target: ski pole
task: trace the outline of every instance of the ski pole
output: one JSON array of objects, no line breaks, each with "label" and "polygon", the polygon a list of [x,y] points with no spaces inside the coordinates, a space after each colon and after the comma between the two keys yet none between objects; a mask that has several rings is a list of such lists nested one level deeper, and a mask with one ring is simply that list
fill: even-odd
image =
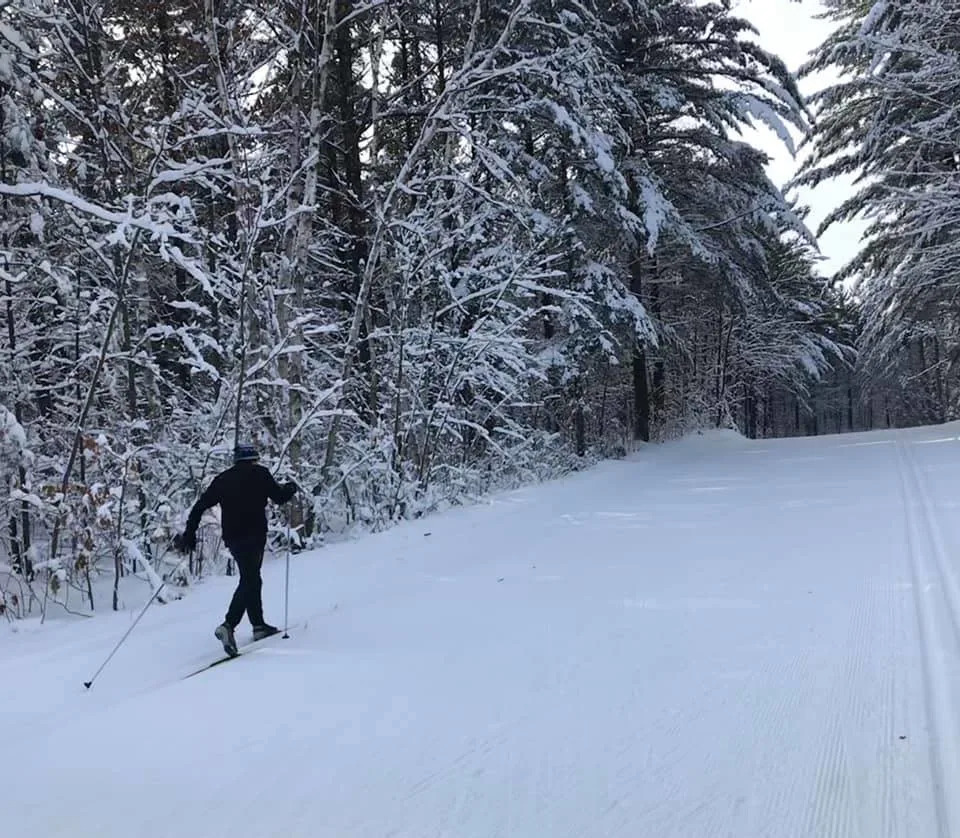
[{"label": "ski pole", "polygon": [[291,545],[290,541],[291,533],[291,516],[288,510],[287,544],[286,557],[285,580],[284,615],[284,630],[283,639],[289,639],[288,629],[289,597],[290,557],[291,559]]},{"label": "ski pole", "polygon": [[[96,679],[126,640],[150,606],[156,599],[167,584],[167,580],[164,579],[148,600],[137,617],[127,630],[113,649],[94,674],[89,681],[83,681],[85,688],[89,690]],[[192,550],[191,553],[184,557],[178,564],[170,575],[175,575],[179,570],[187,559],[192,554]]]}]

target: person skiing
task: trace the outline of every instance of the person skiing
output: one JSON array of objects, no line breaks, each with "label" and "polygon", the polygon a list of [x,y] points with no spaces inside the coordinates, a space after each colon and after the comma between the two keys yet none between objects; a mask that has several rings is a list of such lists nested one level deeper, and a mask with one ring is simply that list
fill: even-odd
[{"label": "person skiing", "polygon": [[191,509],[184,532],[174,538],[174,546],[181,552],[190,552],[196,547],[196,534],[203,512],[219,503],[221,509],[221,525],[223,541],[235,559],[239,573],[239,581],[230,603],[223,623],[216,628],[214,635],[221,642],[226,653],[231,656],[239,655],[234,632],[246,612],[253,629],[253,640],[258,641],[277,633],[279,629],[264,622],[261,594],[262,585],[261,570],[267,534],[266,507],[268,499],[281,505],[291,500],[298,488],[295,483],[278,484],[268,470],[258,463],[259,453],[252,444],[240,444],[234,448],[234,465],[216,476]]}]

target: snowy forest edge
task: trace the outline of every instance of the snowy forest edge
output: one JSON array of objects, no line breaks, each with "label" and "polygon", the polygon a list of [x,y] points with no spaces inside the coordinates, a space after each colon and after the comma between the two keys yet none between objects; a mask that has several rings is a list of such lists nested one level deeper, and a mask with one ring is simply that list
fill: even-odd
[{"label": "snowy forest edge", "polygon": [[[295,478],[302,489],[289,521],[297,549],[543,479],[704,427],[736,428],[749,437],[845,431],[956,418],[951,376],[957,352],[949,267],[957,264],[958,184],[959,44],[931,3],[829,4],[839,27],[809,68],[839,65],[850,79],[805,103],[790,72],[725,5],[659,0],[623,4],[540,2],[353,3],[337,0],[106,3],[18,0],[0,8],[0,201],[2,205],[0,375],[0,500],[6,532],[0,546],[0,610],[9,619],[63,608],[80,613],[123,604],[122,579],[155,588],[176,569],[171,588],[229,568],[214,522],[204,525],[200,550],[185,563],[168,546],[201,488],[223,466],[236,439],[253,439],[279,478]],[[813,152],[799,182],[862,171],[865,185],[829,222],[860,214],[878,219],[857,259],[838,277],[822,278],[806,216],[764,173],[765,157],[737,132],[761,124],[791,145],[795,133],[811,135]],[[286,538],[286,519],[275,523],[273,539]]]}]

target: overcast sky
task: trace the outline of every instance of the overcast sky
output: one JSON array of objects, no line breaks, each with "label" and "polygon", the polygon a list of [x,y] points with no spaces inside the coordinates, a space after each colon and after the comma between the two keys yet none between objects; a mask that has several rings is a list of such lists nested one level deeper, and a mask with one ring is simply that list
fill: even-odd
[{"label": "overcast sky", "polygon": [[[780,56],[791,70],[796,71],[808,58],[811,51],[830,34],[832,23],[816,18],[823,8],[818,0],[803,0],[799,3],[788,0],[735,0],[736,12],[753,23],[760,31],[760,42],[765,49]],[[840,267],[857,252],[863,223],[834,226],[820,238],[820,249],[826,260],[819,269],[828,275]],[[803,190],[799,198],[812,209],[808,224],[814,232],[823,218],[834,208],[851,194],[851,183],[847,180],[821,184],[816,190]],[[782,186],[793,176],[799,163],[771,132],[761,131],[748,137],[764,149],[772,159],[769,171],[774,182]],[[801,90],[806,95],[831,82],[831,76],[821,76],[801,81]]]}]

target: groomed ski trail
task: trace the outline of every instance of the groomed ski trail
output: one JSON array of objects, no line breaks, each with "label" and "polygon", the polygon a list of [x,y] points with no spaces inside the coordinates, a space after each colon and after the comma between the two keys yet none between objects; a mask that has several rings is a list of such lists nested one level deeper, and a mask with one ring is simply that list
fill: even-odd
[{"label": "groomed ski trail", "polygon": [[936,511],[910,445],[898,434],[896,446],[902,485],[908,547],[913,573],[913,585],[921,634],[921,646],[929,718],[931,770],[936,788],[937,838],[953,838],[960,835],[960,727],[957,720],[960,713],[960,585],[955,564],[950,559]]},{"label": "groomed ski trail", "polygon": [[[89,694],[80,683],[130,621],[127,613],[0,634],[0,671],[14,688],[0,689],[0,786],[5,793],[3,833],[25,838],[175,838],[384,838],[956,838],[956,756],[949,751],[960,706],[956,526],[941,510],[960,477],[960,424],[905,432],[750,442],[722,433],[653,448],[540,487],[502,493],[484,502],[294,558],[291,576],[291,637],[198,677],[178,680],[189,662],[220,648],[211,635],[234,582],[211,579],[180,601],[150,612]],[[283,562],[264,567],[266,611],[280,614]]]}]

